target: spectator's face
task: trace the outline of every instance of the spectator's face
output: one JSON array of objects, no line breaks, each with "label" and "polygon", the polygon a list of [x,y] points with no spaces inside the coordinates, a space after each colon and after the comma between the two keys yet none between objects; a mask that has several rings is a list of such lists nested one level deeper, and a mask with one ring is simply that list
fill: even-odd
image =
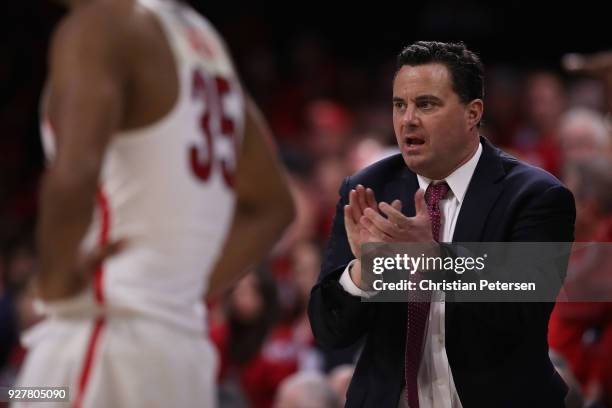
[{"label": "spectator's face", "polygon": [[297,245],[292,254],[292,272],[296,285],[300,291],[300,295],[306,300],[309,298],[310,292],[316,281],[320,268],[321,261],[319,253],[315,246],[309,243],[302,243]]},{"label": "spectator's face", "polygon": [[482,114],[482,101],[476,99],[468,104],[463,104],[453,89],[448,69],[443,64],[427,64],[416,66],[403,66],[397,74],[393,86],[393,123],[397,141],[407,166],[416,173],[432,179],[443,179],[468,160],[476,148],[479,141],[476,126]]},{"label": "spectator's face", "polygon": [[346,167],[342,161],[337,159],[327,159],[320,162],[319,163],[316,170],[316,177],[322,193],[322,198],[325,204],[336,205],[338,185],[340,185],[347,172]]},{"label": "spectator's face", "polygon": [[598,145],[596,136],[592,134],[591,130],[588,126],[576,124],[575,125],[567,126],[561,129],[560,133],[561,143],[561,147],[564,159],[567,161],[574,161],[585,160],[599,153],[601,149]]},{"label": "spectator's face", "polygon": [[528,114],[532,123],[539,131],[544,132],[552,131],[556,130],[559,119],[564,109],[565,103],[565,97],[563,89],[558,79],[551,75],[547,74],[539,74],[529,79],[527,94],[527,104]]}]

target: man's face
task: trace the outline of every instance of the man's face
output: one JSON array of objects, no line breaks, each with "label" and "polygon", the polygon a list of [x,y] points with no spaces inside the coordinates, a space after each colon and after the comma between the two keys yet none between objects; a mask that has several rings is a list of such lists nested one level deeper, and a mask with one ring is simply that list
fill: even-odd
[{"label": "man's face", "polygon": [[476,126],[482,114],[482,101],[476,100],[466,105],[461,102],[459,97],[453,90],[449,71],[444,65],[436,63],[416,66],[403,66],[395,77],[393,85],[393,124],[397,141],[407,166],[416,173],[432,179],[439,180],[446,177],[462,164],[469,160],[476,149],[479,140]]}]

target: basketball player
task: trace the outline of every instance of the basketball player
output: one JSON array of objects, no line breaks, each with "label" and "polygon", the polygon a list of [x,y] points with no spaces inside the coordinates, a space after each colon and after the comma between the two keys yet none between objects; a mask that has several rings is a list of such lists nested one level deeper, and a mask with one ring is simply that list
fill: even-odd
[{"label": "basketball player", "polygon": [[208,21],[181,2],[168,0],[69,0],[71,10],[54,35],[50,60],[51,73],[43,104],[43,142],[51,162],[42,187],[39,233],[41,269],[38,285],[43,310],[49,317],[23,337],[29,351],[17,386],[68,386],[72,407],[209,407],[215,405],[216,356],[205,335],[202,299],[205,292],[227,286],[268,251],[293,216],[293,206],[282,172],[269,145],[267,128],[253,104],[244,94],[224,43]]}]

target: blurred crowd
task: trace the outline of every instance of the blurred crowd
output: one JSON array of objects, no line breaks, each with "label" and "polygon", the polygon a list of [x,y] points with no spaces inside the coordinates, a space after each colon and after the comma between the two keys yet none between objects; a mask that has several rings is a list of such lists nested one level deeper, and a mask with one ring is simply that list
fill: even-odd
[{"label": "blurred crowd", "polygon": [[[271,124],[278,150],[286,166],[297,209],[297,218],[266,261],[222,297],[210,302],[209,323],[211,337],[219,351],[219,396],[222,407],[338,407],[342,405],[358,347],[334,352],[319,348],[313,339],[306,312],[309,292],[316,280],[343,178],[382,158],[397,152],[391,119],[391,88],[395,60],[369,62],[367,69],[347,62],[326,50],[324,39],[306,34],[292,45],[292,55],[284,56],[281,63],[271,48],[259,45],[236,53],[238,67],[248,88]],[[575,194],[577,209],[576,242],[612,242],[612,95],[607,94],[605,77],[570,74],[559,69],[526,69],[511,65],[486,65],[484,136],[506,151],[561,178]],[[32,307],[33,292],[32,277],[36,274],[37,260],[34,237],[38,183],[43,166],[39,143],[32,135],[36,133],[35,110],[42,81],[42,75],[25,85],[8,82],[13,88],[4,91],[10,101],[0,106],[0,121],[5,132],[0,141],[0,385],[11,385],[26,351],[19,346],[19,333],[38,321]],[[549,338],[553,360],[572,388],[572,405],[599,404],[612,407],[612,309],[608,302],[580,304],[559,303],[551,319]],[[584,280],[586,272],[578,259],[570,264],[569,278]],[[591,285],[612,285],[612,275],[601,275]],[[3,84],[11,76],[10,64],[0,63]]]}]

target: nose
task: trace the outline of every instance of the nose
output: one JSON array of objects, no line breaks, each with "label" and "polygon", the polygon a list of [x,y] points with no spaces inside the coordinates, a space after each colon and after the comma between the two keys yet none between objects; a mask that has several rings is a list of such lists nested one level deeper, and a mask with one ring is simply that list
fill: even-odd
[{"label": "nose", "polygon": [[414,104],[409,104],[406,108],[404,113],[402,117],[402,125],[410,127],[414,127],[418,126],[418,117],[416,109]]}]

